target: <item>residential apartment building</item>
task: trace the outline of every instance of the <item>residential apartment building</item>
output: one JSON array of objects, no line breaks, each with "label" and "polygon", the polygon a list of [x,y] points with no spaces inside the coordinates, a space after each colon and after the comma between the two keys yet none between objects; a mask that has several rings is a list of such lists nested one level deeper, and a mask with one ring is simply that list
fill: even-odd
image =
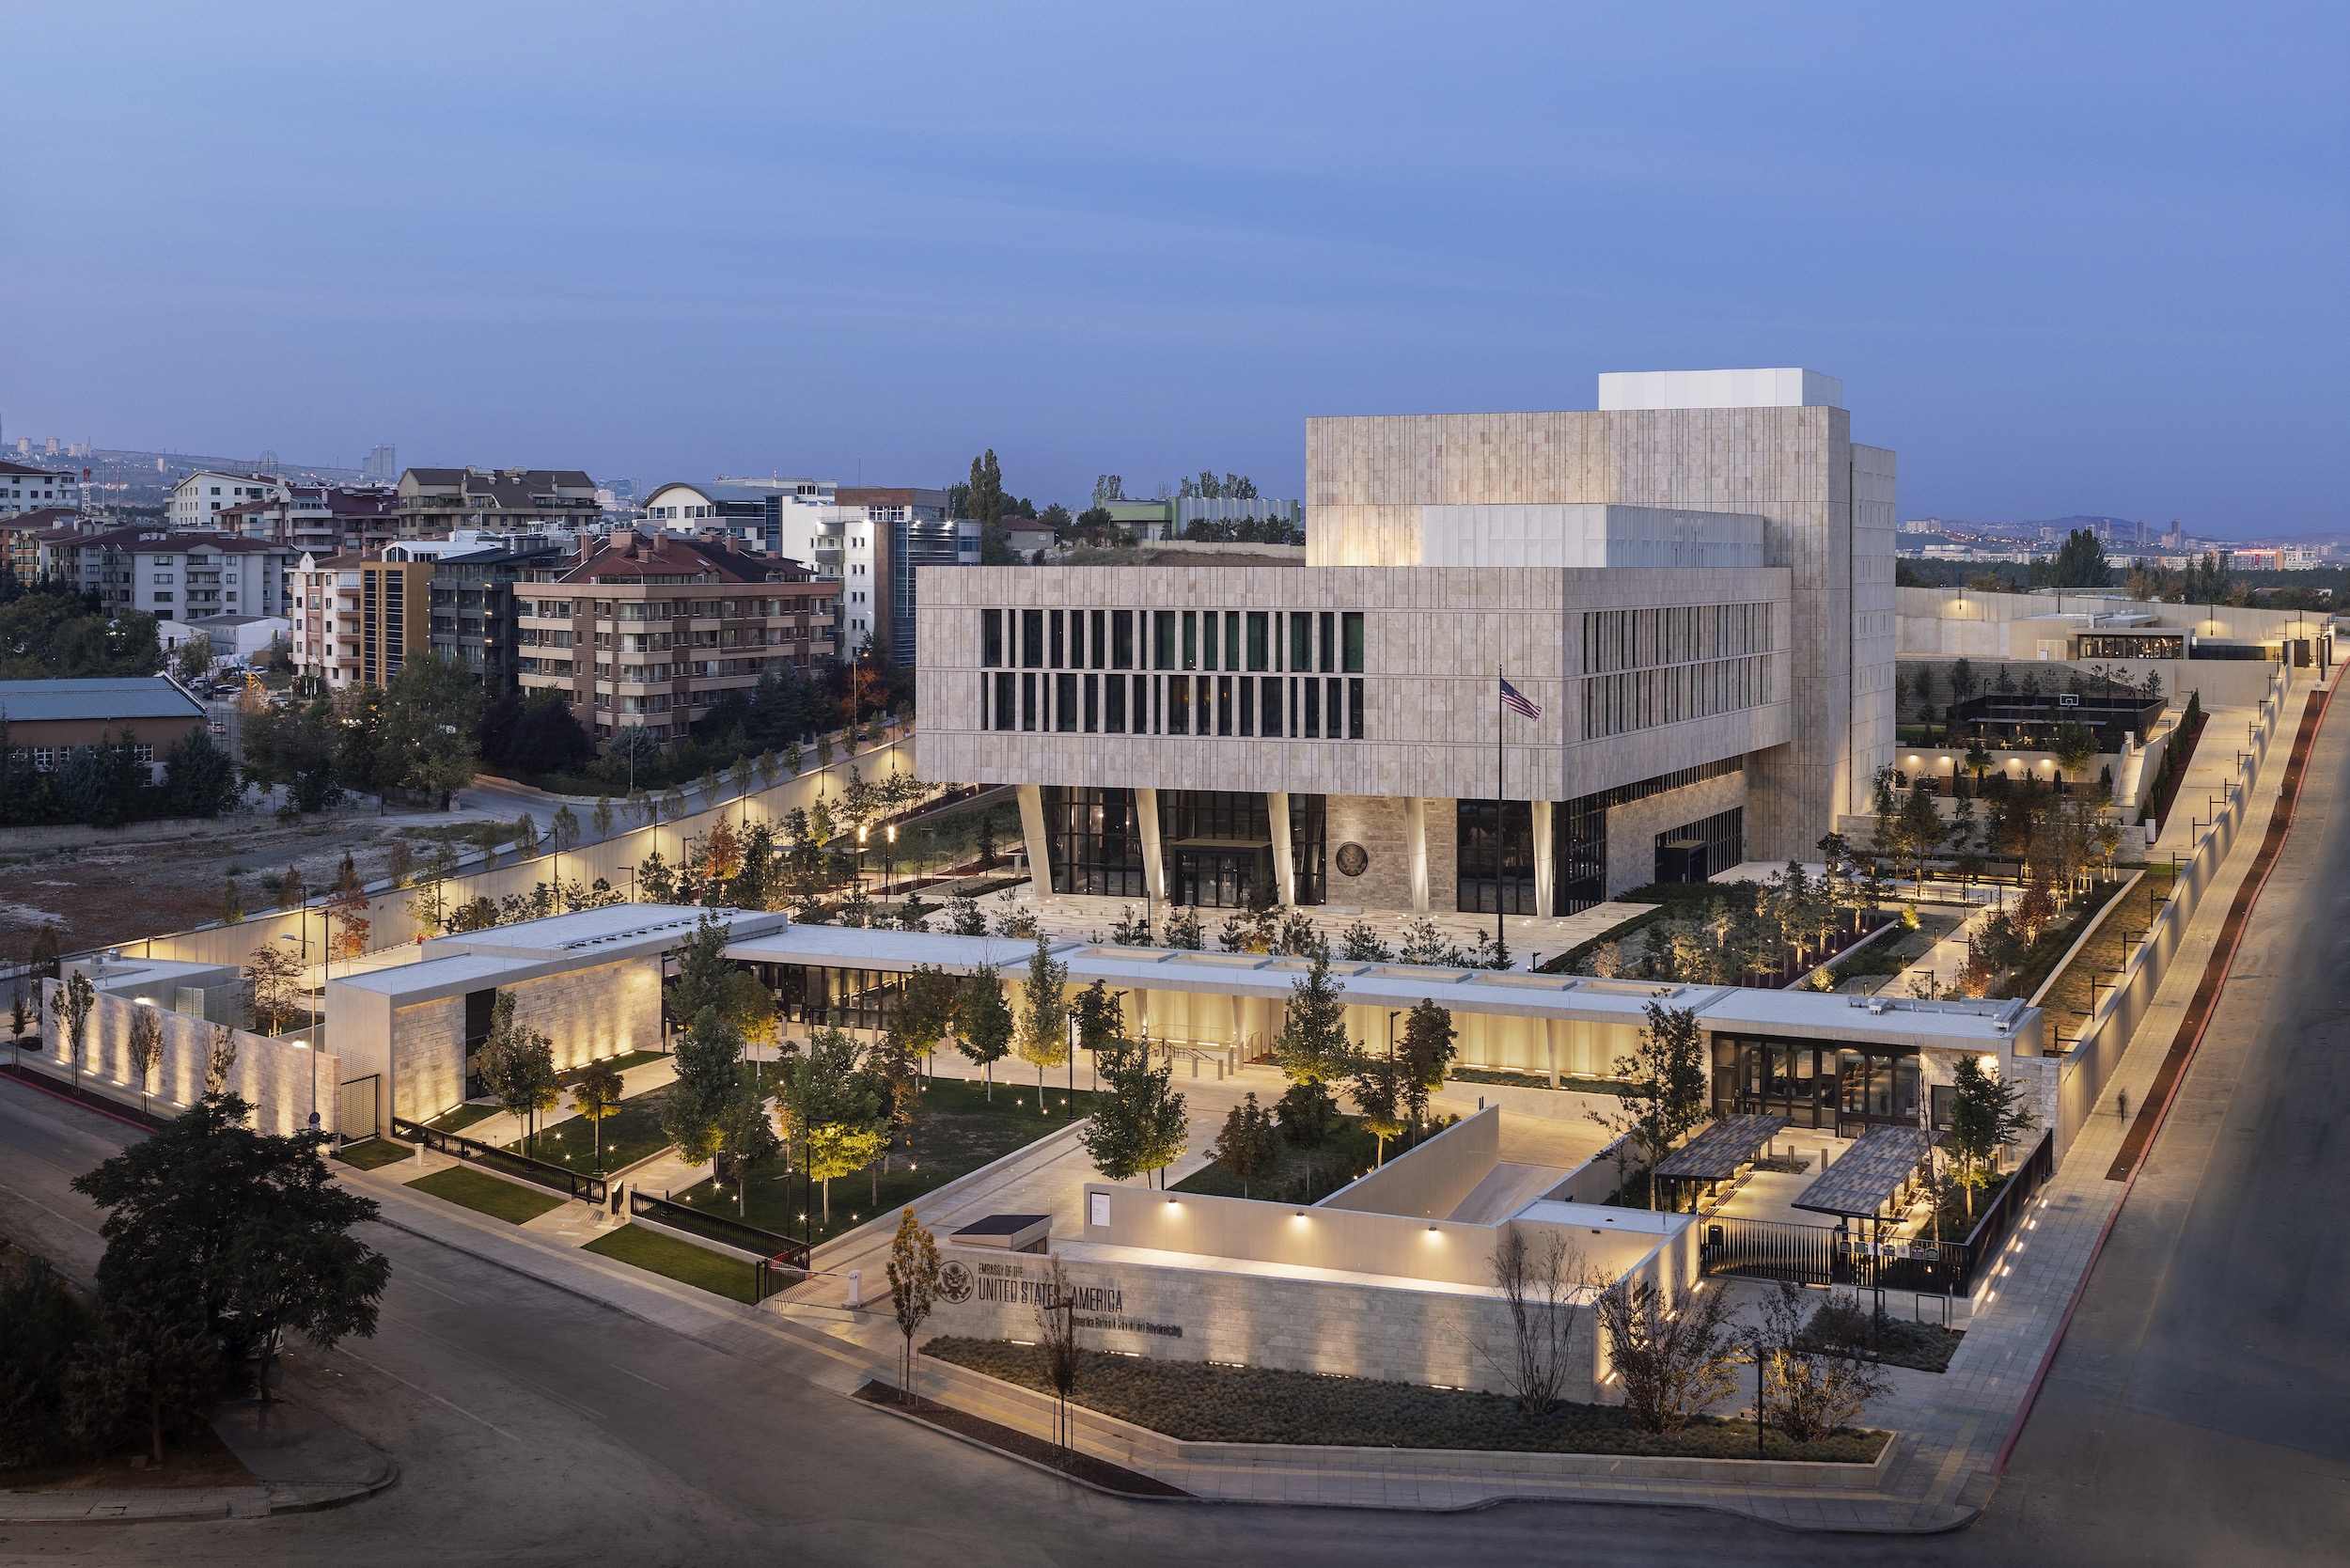
[{"label": "residential apartment building", "polygon": [[[1603,376],[1596,412],[1314,418],[1307,426],[1308,542],[1299,567],[975,568],[925,578],[917,746],[922,775],[1016,786],[1031,866],[1054,892],[1236,905],[1270,883],[1282,902],[1562,916],[1665,877],[1702,877],[1743,860],[1807,857],[1841,814],[1866,812],[1872,774],[1893,760],[1893,454],[1853,443],[1838,381],[1794,369]],[[1496,698],[1505,675],[1532,711],[1505,709]]]},{"label": "residential apartment building", "polygon": [[980,528],[977,522],[948,520],[946,491],[907,487],[840,487],[831,480],[772,478],[663,484],[648,497],[647,520],[683,536],[721,532],[742,544],[807,564],[817,575],[841,584],[840,631],[844,655],[853,655],[870,643],[910,664],[916,654],[917,569],[978,564]]},{"label": "residential apartment building", "polygon": [[177,482],[172,489],[166,515],[170,527],[181,531],[225,526],[219,515],[243,502],[268,499],[278,493],[281,485],[274,476],[206,470],[190,474]]},{"label": "residential apartment building", "polygon": [[0,563],[21,583],[30,584],[41,578],[41,548],[44,541],[72,533],[84,521],[79,511],[63,508],[48,508],[18,512],[0,517]]},{"label": "residential apartment building", "polygon": [[582,725],[603,743],[624,729],[640,728],[663,745],[684,735],[700,713],[730,693],[749,691],[765,673],[791,666],[804,670],[838,653],[835,619],[838,584],[812,579],[794,562],[669,533],[622,530],[583,541],[580,556],[561,566],[530,570],[513,590],[518,600],[518,682],[525,690],[553,689],[566,692]]},{"label": "residential apartment building", "polygon": [[218,525],[227,531],[288,546],[299,552],[321,556],[376,553],[398,537],[398,494],[390,488],[284,484],[264,498],[250,498],[218,512]]},{"label": "residential apartment building", "polygon": [[163,619],[192,619],[219,615],[286,615],[295,555],[282,546],[210,531],[188,532],[101,525],[86,521],[56,528],[41,539],[39,575],[72,583],[97,595],[102,610],[141,610]]},{"label": "residential apartment building", "polygon": [[[515,585],[528,572],[557,569],[576,553],[573,536],[525,535],[440,556],[431,580],[431,640],[434,651],[471,671],[496,694],[513,688],[519,676],[519,621]],[[403,547],[392,546],[385,556],[398,555]]]},{"label": "residential apartment building", "polygon": [[979,565],[981,525],[948,517],[948,496],[944,490],[897,487],[850,487],[836,492],[835,515],[840,537],[868,542],[870,570],[844,582],[845,639],[853,651],[868,637],[873,646],[887,650],[897,662],[911,666],[917,659],[918,580],[922,569]]},{"label": "residential apartment building", "polygon": [[294,573],[298,603],[291,614],[293,654],[299,675],[327,690],[386,683],[410,656],[431,647],[431,583],[437,563],[433,559],[390,560],[348,555],[321,557],[303,556]]},{"label": "residential apartment building", "polygon": [[410,540],[442,537],[462,528],[511,533],[592,527],[600,516],[595,484],[584,471],[511,469],[492,471],[469,468],[411,468],[403,472],[398,484],[398,537]]},{"label": "residential apartment building", "polygon": [[82,503],[81,475],[73,470],[54,470],[10,462],[0,462],[0,519],[38,510],[55,509],[78,511]]}]

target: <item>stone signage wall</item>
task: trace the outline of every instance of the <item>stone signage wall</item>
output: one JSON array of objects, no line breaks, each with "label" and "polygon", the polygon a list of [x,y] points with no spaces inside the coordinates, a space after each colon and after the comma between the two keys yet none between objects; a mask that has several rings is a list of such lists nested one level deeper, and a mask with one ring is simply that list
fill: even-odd
[{"label": "stone signage wall", "polygon": [[[1074,1301],[1079,1343],[1087,1348],[1175,1360],[1225,1362],[1433,1386],[1507,1391],[1500,1369],[1513,1363],[1513,1341],[1505,1304],[1480,1292],[1396,1289],[1219,1269],[1167,1267],[1072,1257],[1063,1261]],[[1039,1309],[1051,1299],[1051,1258],[945,1245],[946,1280],[931,1325],[937,1333],[1034,1341],[1041,1338]],[[1571,1400],[1603,1401],[1591,1312],[1573,1307]]]}]

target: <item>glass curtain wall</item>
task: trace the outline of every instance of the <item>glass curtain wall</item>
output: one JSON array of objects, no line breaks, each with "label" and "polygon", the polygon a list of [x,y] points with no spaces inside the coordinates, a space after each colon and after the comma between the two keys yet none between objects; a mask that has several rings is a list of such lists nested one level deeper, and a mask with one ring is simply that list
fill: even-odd
[{"label": "glass curtain wall", "polygon": [[1056,893],[1141,899],[1145,893],[1143,851],[1132,789],[1069,788],[1047,786],[1042,792]]},{"label": "glass curtain wall", "polygon": [[1457,911],[1530,915],[1537,914],[1531,803],[1465,799],[1456,802]]}]

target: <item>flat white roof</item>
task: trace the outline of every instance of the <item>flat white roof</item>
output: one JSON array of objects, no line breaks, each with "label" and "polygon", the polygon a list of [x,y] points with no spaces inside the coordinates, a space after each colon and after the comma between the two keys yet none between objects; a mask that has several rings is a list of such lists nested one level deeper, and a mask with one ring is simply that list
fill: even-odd
[{"label": "flat white roof", "polygon": [[788,916],[761,912],[638,902],[607,906],[437,938],[423,945],[428,959],[455,951],[559,956],[615,949],[671,948],[690,934],[704,917],[712,917],[733,933],[752,935],[788,924]]},{"label": "flat white roof", "polygon": [[[1403,1008],[1431,997],[1454,1010],[1480,1013],[1639,1025],[1650,1000],[1695,1010],[1702,1025],[1719,1030],[1805,1034],[1864,1043],[1996,1050],[2037,1014],[2020,1002],[1936,1002],[1489,970],[1334,961],[1330,969],[1352,1005]],[[904,972],[919,963],[962,974],[990,964],[1009,978],[1025,977],[1034,942],[1003,937],[976,937],[792,923],[728,945],[728,956],[748,962]],[[1101,980],[1118,987],[1286,999],[1311,964],[1293,957],[1119,946],[1071,941],[1047,944],[1075,986]]]}]

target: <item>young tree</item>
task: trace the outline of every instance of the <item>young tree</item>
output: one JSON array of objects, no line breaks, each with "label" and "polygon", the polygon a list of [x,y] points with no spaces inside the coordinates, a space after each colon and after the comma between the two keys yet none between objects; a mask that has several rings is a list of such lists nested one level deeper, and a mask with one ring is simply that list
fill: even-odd
[{"label": "young tree", "polygon": [[1214,1143],[1210,1146],[1208,1156],[1243,1182],[1245,1199],[1252,1184],[1262,1182],[1276,1172],[1279,1164],[1278,1129],[1272,1112],[1261,1106],[1253,1091],[1245,1094],[1244,1102],[1231,1109]]},{"label": "young tree", "polygon": [[1409,1124],[1402,1108],[1405,1064],[1393,1054],[1372,1055],[1366,1053],[1358,1057],[1348,1085],[1363,1123],[1377,1140],[1376,1163],[1383,1166],[1385,1141],[1402,1136]]},{"label": "young tree", "polygon": [[909,1403],[915,1396],[913,1340],[933,1309],[940,1289],[943,1264],[932,1234],[919,1224],[911,1205],[902,1211],[901,1221],[894,1238],[887,1268],[893,1309],[901,1336],[901,1388]]},{"label": "young tree", "polygon": [[238,1338],[262,1354],[260,1393],[267,1399],[268,1361],[279,1330],[296,1330],[325,1349],[350,1334],[371,1336],[390,1265],[350,1233],[354,1225],[377,1218],[377,1204],[337,1184],[318,1154],[319,1135],[261,1135],[245,1124],[252,1107],[233,1095],[214,1094],[71,1184],[109,1213],[100,1231],[109,1245],[97,1271],[102,1296],[155,1289],[193,1307],[216,1333],[233,1323]]},{"label": "young tree", "polygon": [[723,1106],[717,1128],[719,1152],[738,1189],[738,1215],[746,1211],[747,1185],[757,1170],[776,1160],[784,1148],[775,1127],[775,1119],[760,1090],[749,1080],[739,1080]]},{"label": "young tree", "polygon": [[77,1082],[86,1041],[88,1016],[94,1004],[95,992],[87,978],[80,969],[76,969],[67,979],[59,1010],[68,1058]]},{"label": "young tree", "polygon": [[1813,1313],[1810,1294],[1801,1286],[1782,1281],[1763,1298],[1759,1320],[1750,1339],[1751,1353],[1762,1367],[1763,1417],[1793,1442],[1805,1445],[1835,1432],[1861,1415],[1869,1402],[1889,1391],[1892,1378],[1884,1367],[1860,1358],[1867,1334],[1866,1315],[1856,1306],[1831,1301]]},{"label": "young tree", "polygon": [[903,1034],[908,1052],[924,1058],[932,1056],[954,1026],[960,990],[956,978],[941,966],[917,964],[905,976],[900,995],[896,1023]]},{"label": "young tree", "polygon": [[1613,1367],[1622,1379],[1627,1410],[1643,1430],[1663,1435],[1681,1431],[1692,1418],[1734,1390],[1737,1341],[1726,1322],[1731,1304],[1725,1289],[1698,1290],[1674,1309],[1655,1283],[1644,1279],[1619,1281],[1596,1294],[1596,1312]]},{"label": "young tree", "polygon": [[1020,1057],[1037,1069],[1041,1113],[1044,1103],[1043,1075],[1046,1069],[1059,1067],[1068,1061],[1070,1045],[1068,1035],[1069,1006],[1066,996],[1067,964],[1053,960],[1048,939],[1039,933],[1023,989],[1024,999],[1017,1047]]},{"label": "young tree", "polygon": [[1099,1070],[1104,1088],[1080,1137],[1098,1170],[1109,1180],[1120,1181],[1162,1170],[1183,1154],[1189,1142],[1184,1095],[1171,1091],[1172,1062],[1156,1063],[1137,1043],[1115,1042],[1103,1053]]},{"label": "young tree", "polygon": [[224,1091],[238,1057],[238,1047],[235,1030],[227,1024],[215,1023],[212,1027],[207,1048],[205,1074],[206,1095],[217,1095]]},{"label": "young tree", "polygon": [[880,1155],[886,1135],[881,1094],[870,1076],[859,1070],[857,1043],[840,1029],[826,1027],[812,1034],[806,1050],[787,1062],[785,1093],[793,1146],[804,1169],[821,1185],[823,1223],[829,1228],[829,1181],[861,1169]]},{"label": "young tree", "polygon": [[589,1063],[575,1080],[572,1089],[573,1109],[580,1118],[591,1124],[594,1166],[599,1172],[603,1169],[601,1152],[601,1122],[616,1114],[620,1106],[624,1089],[622,1074],[607,1058]]},{"label": "young tree", "polygon": [[694,1017],[693,1024],[677,1041],[674,1056],[676,1078],[663,1101],[659,1121],[663,1132],[690,1165],[714,1160],[720,1146],[722,1120],[739,1077],[744,1044],[742,1034],[715,1005],[705,1005]]},{"label": "young tree", "polygon": [[[1655,1163],[1704,1118],[1707,1074],[1694,1009],[1668,1009],[1653,999],[1645,1006],[1646,1021],[1636,1054],[1615,1059],[1615,1074],[1628,1085],[1611,1110],[1586,1113],[1617,1135],[1619,1179],[1625,1179],[1631,1145],[1637,1144],[1645,1156],[1644,1171],[1653,1169]],[[1653,1183],[1650,1183],[1650,1207],[1654,1205]]]},{"label": "young tree", "polygon": [[726,955],[729,927],[707,912],[698,917],[694,932],[681,942],[677,950],[678,975],[665,989],[671,1017],[694,1020],[706,1009],[713,1009],[737,1034],[748,1040],[773,1027],[774,999],[757,979]]},{"label": "young tree", "polygon": [[1955,1067],[1945,1148],[1955,1166],[1954,1177],[1966,1194],[1966,1212],[1971,1221],[1975,1193],[1987,1184],[1999,1149],[2036,1123],[2036,1114],[2022,1103],[2024,1090],[1984,1071],[1978,1058],[1963,1055]]},{"label": "young tree", "polygon": [[1406,1016],[1405,1028],[1398,1057],[1399,1069],[1398,1086],[1401,1106],[1409,1119],[1416,1142],[1428,1116],[1431,1096],[1441,1088],[1455,1054],[1457,1031],[1449,1010],[1425,997]]},{"label": "young tree", "polygon": [[223,925],[240,924],[244,918],[244,912],[235,872],[231,871],[227,876],[221,919]]},{"label": "young tree", "polygon": [[1055,1441],[1065,1460],[1070,1450],[1070,1421],[1067,1405],[1075,1386],[1082,1358],[1076,1336],[1075,1302],[1062,1260],[1055,1256],[1051,1261],[1033,1309],[1044,1353],[1047,1379],[1058,1396]]},{"label": "young tree", "polygon": [[347,857],[339,882],[327,900],[325,908],[326,949],[330,958],[349,961],[364,956],[368,949],[371,928],[371,901],[359,883],[355,870]]},{"label": "young tree", "polygon": [[515,1021],[515,999],[510,992],[499,991],[494,998],[491,1030],[477,1058],[485,1089],[515,1121],[519,1137],[536,1138],[532,1121],[538,1112],[554,1107],[560,1101],[551,1039],[543,1033]]},{"label": "young tree", "polygon": [[2069,776],[2078,773],[2097,751],[2096,732],[2076,719],[2067,719],[2057,728],[2049,743],[2048,748],[2057,763],[2058,782],[2061,785]]},{"label": "young tree", "polygon": [[1338,1132],[1341,1119],[1334,1098],[1324,1083],[1301,1081],[1292,1083],[1275,1107],[1282,1137],[1304,1154],[1307,1162],[1306,1200],[1313,1201],[1313,1154]]},{"label": "young tree", "polygon": [[1921,777],[1903,797],[1895,823],[1894,853],[1912,867],[1918,893],[1921,896],[1926,859],[1943,845],[1949,829],[1939,814],[1931,786]]},{"label": "young tree", "polygon": [[34,981],[29,975],[19,974],[12,982],[8,1015],[11,1031],[13,1052],[21,1066],[24,1035],[39,1028],[39,997]]},{"label": "young tree", "polygon": [[982,964],[966,975],[959,987],[956,1012],[957,1050],[974,1064],[982,1066],[986,1099],[992,1104],[992,1066],[1008,1054],[1017,1027],[1005,998],[999,975],[992,964]]},{"label": "young tree", "polygon": [[1342,984],[1331,976],[1327,952],[1316,956],[1308,972],[1292,982],[1292,996],[1285,1005],[1283,1024],[1274,1042],[1273,1056],[1292,1084],[1322,1086],[1346,1076],[1355,1055],[1352,1042],[1346,1031]]},{"label": "young tree", "polygon": [[1549,1416],[1562,1400],[1572,1366],[1570,1351],[1574,1316],[1574,1295],[1589,1271],[1581,1257],[1554,1231],[1537,1244],[1529,1244],[1524,1232],[1514,1225],[1503,1227],[1489,1263],[1492,1281],[1502,1296],[1512,1329],[1507,1356],[1483,1347],[1484,1356],[1505,1376],[1521,1413],[1540,1418]]},{"label": "young tree", "polygon": [[615,823],[615,812],[612,800],[609,795],[601,795],[598,799],[591,814],[590,820],[596,831],[599,840],[608,839],[612,834]]},{"label": "young tree", "polygon": [[149,1087],[150,1076],[161,1061],[164,1046],[159,1015],[153,1004],[142,1002],[133,1008],[128,1044],[129,1058],[141,1090],[143,1111],[149,1107]]}]

